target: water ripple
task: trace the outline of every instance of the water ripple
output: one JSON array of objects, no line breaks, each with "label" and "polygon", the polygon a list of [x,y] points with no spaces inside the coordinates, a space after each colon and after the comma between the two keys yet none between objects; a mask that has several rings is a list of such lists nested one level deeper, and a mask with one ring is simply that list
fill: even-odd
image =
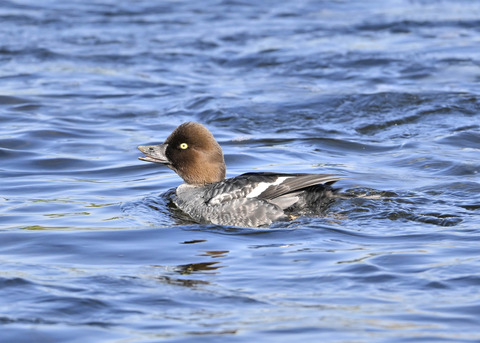
[{"label": "water ripple", "polygon": [[[478,31],[478,2],[395,1],[351,2],[302,0],[293,2],[184,1],[166,2],[105,0],[68,2],[1,1],[0,83],[0,320],[4,342],[90,341],[253,341],[260,341],[354,342],[479,342],[478,296],[480,183],[478,162],[480,101]],[[336,184],[345,198],[334,203],[324,217],[301,217],[260,229],[196,224],[172,204],[173,189],[183,181],[168,168],[138,161],[137,145],[161,143],[177,125],[190,119],[207,124],[224,149],[229,176],[252,171],[331,173],[346,177]]]}]

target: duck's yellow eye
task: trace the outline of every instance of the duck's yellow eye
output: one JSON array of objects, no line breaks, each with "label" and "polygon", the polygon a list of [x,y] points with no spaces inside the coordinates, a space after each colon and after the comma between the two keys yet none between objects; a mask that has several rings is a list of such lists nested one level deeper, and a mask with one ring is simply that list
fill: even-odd
[{"label": "duck's yellow eye", "polygon": [[180,147],[180,149],[184,150],[188,148],[188,144],[186,143],[181,143],[179,147]]}]

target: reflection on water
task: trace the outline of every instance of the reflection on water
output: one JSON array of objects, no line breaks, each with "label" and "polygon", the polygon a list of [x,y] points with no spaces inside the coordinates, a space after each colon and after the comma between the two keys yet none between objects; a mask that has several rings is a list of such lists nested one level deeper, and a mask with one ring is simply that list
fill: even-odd
[{"label": "reflection on water", "polygon": [[185,275],[188,274],[201,272],[202,273],[215,273],[214,271],[220,268],[222,268],[222,266],[218,266],[219,262],[205,262],[201,263],[196,263],[178,266],[176,268],[178,272]]}]

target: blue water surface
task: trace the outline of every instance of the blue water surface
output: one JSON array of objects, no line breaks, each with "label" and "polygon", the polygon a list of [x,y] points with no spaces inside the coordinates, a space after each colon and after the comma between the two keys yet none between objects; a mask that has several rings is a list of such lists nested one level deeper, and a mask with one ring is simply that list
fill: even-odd
[{"label": "blue water surface", "polygon": [[[60,1],[7,0],[0,5],[0,342],[292,342],[480,342],[480,3],[476,1],[395,0],[381,1],[190,1],[104,0]],[[337,183],[343,193],[356,196],[335,202],[324,217],[303,217],[261,229],[195,224],[175,208],[168,196],[183,181],[168,168],[139,161],[136,146],[162,142],[178,124],[191,120],[206,124],[223,147],[229,176],[258,171],[329,173],[347,178]]]}]

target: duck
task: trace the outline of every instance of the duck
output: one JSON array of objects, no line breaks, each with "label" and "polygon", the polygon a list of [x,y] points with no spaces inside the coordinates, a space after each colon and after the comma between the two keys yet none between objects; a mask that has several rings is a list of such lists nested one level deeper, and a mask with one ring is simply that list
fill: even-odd
[{"label": "duck", "polygon": [[207,224],[226,225],[244,227],[267,227],[275,222],[292,220],[302,215],[323,213],[337,198],[338,189],[334,189],[332,185],[343,177],[330,174],[288,173],[266,172],[250,172],[226,179],[226,166],[222,149],[210,131],[202,124],[190,121],[179,125],[162,144],[137,147],[144,155],[139,160],[161,164],[173,170],[185,181],[174,190],[173,203],[196,223]]}]

